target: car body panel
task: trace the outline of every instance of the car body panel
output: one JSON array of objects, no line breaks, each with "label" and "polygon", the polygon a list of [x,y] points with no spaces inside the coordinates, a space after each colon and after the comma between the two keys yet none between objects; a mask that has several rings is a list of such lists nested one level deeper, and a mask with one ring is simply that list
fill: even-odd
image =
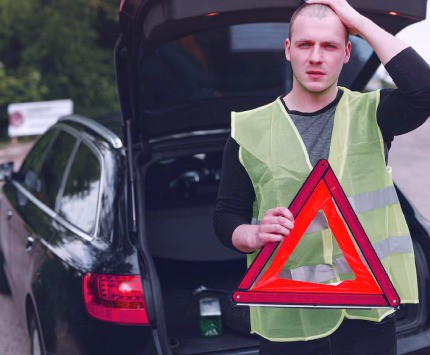
[{"label": "car body panel", "polygon": [[[7,233],[3,236],[7,241],[7,247],[4,256],[6,260],[5,267],[6,273],[9,275],[8,280],[13,293],[20,297],[19,304],[25,304],[26,289],[31,282],[31,273],[27,274],[28,269],[32,271],[34,256],[46,252],[46,243],[51,236],[52,231],[49,227],[48,219],[14,184],[6,184],[4,187],[5,199],[3,200],[1,214],[7,217],[1,221],[7,226]],[[17,267],[13,267],[8,264],[7,260],[21,260]],[[36,221],[41,228],[36,230],[30,227]],[[27,275],[27,279],[22,280],[22,275]],[[28,238],[33,238],[32,246]]]}]

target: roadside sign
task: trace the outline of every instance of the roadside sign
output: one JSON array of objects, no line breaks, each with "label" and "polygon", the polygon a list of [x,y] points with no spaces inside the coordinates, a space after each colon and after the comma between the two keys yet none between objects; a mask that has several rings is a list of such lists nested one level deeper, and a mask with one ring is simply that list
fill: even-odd
[{"label": "roadside sign", "polygon": [[[289,207],[295,218],[295,226],[290,235],[281,242],[277,243],[270,243],[264,246],[240,282],[232,297],[234,303],[239,305],[329,308],[382,308],[399,307],[400,299],[382,265],[355,213],[329,164],[326,160],[320,160],[305,182]],[[323,212],[327,219],[328,225],[347,263],[354,274],[356,278],[341,281],[334,284],[323,284],[289,279],[280,276],[282,270],[309,226],[319,211]],[[354,239],[362,256],[361,257],[352,239]]]},{"label": "roadside sign", "polygon": [[73,101],[69,99],[58,100],[38,102],[16,103],[10,104],[8,107],[8,116],[9,120],[8,133],[10,137],[26,136],[31,135],[38,135],[43,133],[52,125],[56,123],[59,117],[73,113]]}]

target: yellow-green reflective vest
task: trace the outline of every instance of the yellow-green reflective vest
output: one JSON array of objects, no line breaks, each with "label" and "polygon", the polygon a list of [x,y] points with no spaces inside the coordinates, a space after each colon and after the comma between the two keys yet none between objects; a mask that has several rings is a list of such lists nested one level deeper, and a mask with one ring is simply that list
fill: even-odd
[{"label": "yellow-green reflective vest", "polygon": [[[391,168],[386,166],[384,154],[384,143],[376,119],[376,113],[379,101],[379,91],[364,94],[341,88],[344,92],[336,108],[329,157],[329,162],[357,215],[403,303],[418,303],[417,281],[412,242],[392,181]],[[259,221],[269,208],[289,205],[313,168],[303,141],[279,97],[272,103],[256,109],[232,114],[232,136],[240,146],[239,158],[250,177],[255,191],[254,220]],[[394,311],[390,309],[326,309],[251,307],[251,331],[273,341],[311,340],[329,335],[337,329],[344,318],[379,321]],[[321,211],[311,224],[282,271],[285,277],[309,282],[330,283],[355,278],[328,227],[324,216]],[[257,255],[257,251],[248,255],[248,267]]]}]

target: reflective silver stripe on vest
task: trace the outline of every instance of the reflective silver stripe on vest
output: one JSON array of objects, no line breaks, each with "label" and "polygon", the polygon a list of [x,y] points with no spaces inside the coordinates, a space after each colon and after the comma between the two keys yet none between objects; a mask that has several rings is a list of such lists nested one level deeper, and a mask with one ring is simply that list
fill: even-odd
[{"label": "reflective silver stripe on vest", "polygon": [[377,255],[378,255],[379,259],[383,259],[393,254],[397,254],[412,253],[414,252],[413,247],[412,240],[409,234],[404,236],[390,237],[382,241],[375,243],[373,246]]},{"label": "reflective silver stripe on vest", "polygon": [[[383,189],[356,195],[349,197],[348,199],[353,208],[355,213],[359,214],[371,211],[380,208],[399,203],[397,195],[394,187],[390,186]],[[328,228],[327,222],[323,212],[319,212],[315,218],[310,224],[305,233],[309,233],[319,231]],[[258,224],[261,222],[255,218],[252,219],[252,224]]]},{"label": "reflective silver stripe on vest", "polygon": [[328,228],[328,224],[324,214],[322,211],[319,211],[315,217],[309,225],[305,233],[309,233],[323,230]]},{"label": "reflective silver stripe on vest", "polygon": [[317,283],[335,278],[335,273],[332,266],[324,264],[321,264],[313,266],[305,266],[289,270],[287,269],[282,270],[278,277],[289,279]]},{"label": "reflective silver stripe on vest", "polygon": [[[328,228],[328,224],[324,214],[321,210],[315,217],[309,225],[305,233],[309,233],[323,230]],[[251,224],[256,225],[260,224],[260,220],[257,220],[254,216],[251,221]]]},{"label": "reflective silver stripe on vest", "polygon": [[[359,214],[371,211],[380,208],[399,203],[395,188],[393,186],[374,191],[352,196],[348,198],[349,201],[353,208],[355,213]],[[316,217],[311,223],[306,231],[308,233],[319,231],[328,228],[328,225],[323,212],[319,212]]]},{"label": "reflective silver stripe on vest", "polygon": [[[336,278],[336,273],[330,265],[322,264],[312,266],[304,266],[289,270],[285,269],[280,273],[280,277],[301,281],[321,283]],[[391,255],[396,254],[413,253],[413,247],[411,237],[407,235],[405,236],[390,237],[373,245],[375,251],[380,259],[383,259]],[[351,274],[352,272],[344,256],[334,259],[333,263],[336,268],[339,275]]]},{"label": "reflective silver stripe on vest", "polygon": [[349,197],[348,199],[354,210],[356,214],[360,214],[376,209],[399,203],[397,195],[394,186],[390,186],[383,189],[356,195]]},{"label": "reflective silver stripe on vest", "polygon": [[337,270],[339,275],[348,274],[350,274],[352,271],[350,267],[345,258],[346,257],[340,257],[333,260],[333,262]]},{"label": "reflective silver stripe on vest", "polygon": [[[372,245],[379,259],[383,259],[388,257],[394,254],[401,254],[414,253],[412,239],[408,234],[404,236],[391,237],[376,243]],[[352,272],[345,258],[343,257],[339,257],[333,261],[336,266],[338,270],[339,274],[347,274]],[[363,262],[367,265],[367,263],[363,257],[361,252],[359,252],[361,258]]]}]

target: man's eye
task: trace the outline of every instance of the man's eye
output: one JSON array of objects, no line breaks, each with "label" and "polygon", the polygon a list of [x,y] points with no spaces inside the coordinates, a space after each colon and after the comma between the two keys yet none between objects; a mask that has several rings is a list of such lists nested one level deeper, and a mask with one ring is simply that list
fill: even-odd
[{"label": "man's eye", "polygon": [[309,47],[310,45],[310,43],[301,43],[300,42],[299,47]]}]

